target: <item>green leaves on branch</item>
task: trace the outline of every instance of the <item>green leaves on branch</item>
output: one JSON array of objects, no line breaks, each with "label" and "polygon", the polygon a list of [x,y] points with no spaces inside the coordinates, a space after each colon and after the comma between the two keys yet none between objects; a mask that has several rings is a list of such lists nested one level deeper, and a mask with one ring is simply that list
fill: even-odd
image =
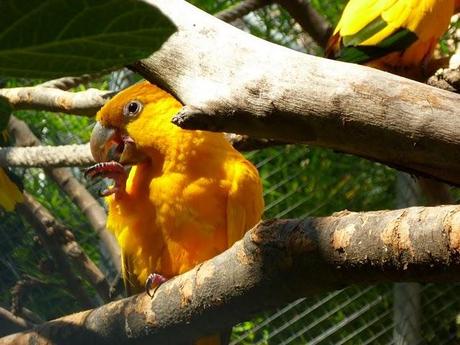
[{"label": "green leaves on branch", "polygon": [[141,1],[134,0],[0,0],[0,75],[12,77],[43,78],[53,78],[68,75],[76,75],[99,72],[120,67],[148,56],[160,47],[175,30],[174,25],[157,9]]}]

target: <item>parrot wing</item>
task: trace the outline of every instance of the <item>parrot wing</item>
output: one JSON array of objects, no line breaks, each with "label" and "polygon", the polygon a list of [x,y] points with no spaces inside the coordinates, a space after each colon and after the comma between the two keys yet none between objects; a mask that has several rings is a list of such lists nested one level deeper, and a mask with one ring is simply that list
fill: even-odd
[{"label": "parrot wing", "polygon": [[262,196],[262,187],[259,176],[255,167],[250,162],[242,160],[233,165],[233,180],[228,194],[227,207],[227,238],[229,247],[242,238],[245,232],[255,225],[261,218],[263,212],[264,204]]},{"label": "parrot wing", "polygon": [[[6,168],[0,168],[0,210],[4,210],[11,213],[14,209],[17,203],[23,202],[22,185],[20,178]],[[0,146],[7,146],[9,143],[7,128],[12,109],[7,100],[0,98]]]},{"label": "parrot wing", "polygon": [[325,53],[326,57],[333,58],[342,61],[357,63],[364,63],[384,56],[392,52],[404,50],[417,41],[418,37],[414,30],[419,17],[412,15],[417,2],[412,0],[399,1],[395,0],[381,0],[373,1],[351,0],[345,9],[341,19],[328,43]]}]

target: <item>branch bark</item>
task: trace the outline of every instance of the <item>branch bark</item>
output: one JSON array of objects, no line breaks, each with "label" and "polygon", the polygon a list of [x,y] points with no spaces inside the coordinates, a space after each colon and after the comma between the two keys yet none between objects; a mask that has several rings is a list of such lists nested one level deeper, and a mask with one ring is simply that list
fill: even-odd
[{"label": "branch bark", "polygon": [[[88,89],[84,91],[76,92],[71,92],[52,87],[57,85],[50,82],[50,84],[39,85],[31,87],[21,87],[0,89],[0,96],[5,97],[15,110],[22,109],[44,110],[47,111],[58,112],[88,116],[94,116],[96,113],[114,93],[110,91],[102,91],[95,89]],[[65,84],[60,85],[65,88]],[[66,82],[70,82],[68,79]]]},{"label": "branch bark", "polygon": [[[114,235],[105,228],[106,220],[106,213],[103,207],[97,201],[87,190],[84,185],[79,182],[68,168],[46,168],[44,170],[47,175],[58,184],[58,185],[71,199],[80,209],[85,214],[93,229],[99,236],[110,261],[117,272],[121,272],[120,251]],[[15,117],[11,116],[8,128],[9,132],[13,135],[16,141],[16,145],[23,146],[36,146],[41,144],[40,140],[34,135],[25,122],[19,120]],[[87,152],[83,155],[87,158]]]},{"label": "branch bark", "polygon": [[89,144],[83,145],[71,145],[49,146],[23,147],[8,147],[0,148],[0,166],[33,167],[49,168],[67,166],[87,166],[95,163],[90,151]]},{"label": "branch bark", "polygon": [[429,176],[460,186],[460,122],[458,111],[460,96],[364,66],[342,63],[303,54],[266,42],[232,27],[180,0],[163,1],[157,0],[144,0],[158,8],[172,20],[179,29],[161,48],[150,57],[135,64],[132,68],[154,83],[170,91],[187,106],[174,122],[183,127],[205,129],[321,146],[357,155],[417,174]]},{"label": "branch bark", "polygon": [[297,21],[304,31],[309,34],[312,39],[321,47],[324,49],[330,36],[332,33],[333,29],[329,24],[316,10],[312,5],[310,1],[302,0],[275,0],[278,4],[285,8],[292,18]]},{"label": "branch bark", "polygon": [[275,307],[297,298],[344,287],[349,284],[371,284],[390,281],[451,282],[460,281],[460,206],[443,206],[430,208],[417,207],[398,210],[356,213],[344,211],[328,217],[299,220],[273,220],[260,223],[227,251],[216,257],[199,265],[192,270],[165,283],[158,288],[153,298],[142,294],[108,304],[100,308],[64,317],[37,327],[33,330],[0,339],[0,344],[80,344],[84,342],[103,344],[121,343],[126,344],[150,343],[155,344],[181,343],[227,328],[265,309]]},{"label": "branch bark", "polygon": [[0,307],[0,337],[10,334],[26,330],[32,328],[34,324],[20,317],[13,314],[5,309]]}]

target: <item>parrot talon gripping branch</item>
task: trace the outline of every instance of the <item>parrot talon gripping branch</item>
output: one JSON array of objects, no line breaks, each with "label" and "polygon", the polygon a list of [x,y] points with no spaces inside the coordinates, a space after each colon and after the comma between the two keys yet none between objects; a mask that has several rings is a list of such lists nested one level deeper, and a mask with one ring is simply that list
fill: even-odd
[{"label": "parrot talon gripping branch", "polygon": [[153,298],[156,288],[157,288],[162,284],[167,281],[167,279],[161,275],[156,273],[151,273],[147,278],[145,284],[145,290],[146,294],[152,298]]}]

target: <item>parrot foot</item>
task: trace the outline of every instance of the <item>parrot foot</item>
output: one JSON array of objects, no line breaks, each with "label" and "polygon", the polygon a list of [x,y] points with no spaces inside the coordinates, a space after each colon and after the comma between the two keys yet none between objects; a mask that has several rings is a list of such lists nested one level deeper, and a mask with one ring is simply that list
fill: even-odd
[{"label": "parrot foot", "polygon": [[155,273],[151,273],[147,278],[145,284],[145,290],[148,296],[152,297],[153,298],[156,288],[157,288],[167,280],[165,277],[159,274]]},{"label": "parrot foot", "polygon": [[112,179],[114,182],[113,186],[103,190],[99,193],[101,197],[102,196],[108,196],[112,194],[124,191],[125,189],[127,177],[128,176],[123,165],[114,161],[106,162],[98,163],[85,170],[85,177],[92,179],[99,177],[108,178]]}]

